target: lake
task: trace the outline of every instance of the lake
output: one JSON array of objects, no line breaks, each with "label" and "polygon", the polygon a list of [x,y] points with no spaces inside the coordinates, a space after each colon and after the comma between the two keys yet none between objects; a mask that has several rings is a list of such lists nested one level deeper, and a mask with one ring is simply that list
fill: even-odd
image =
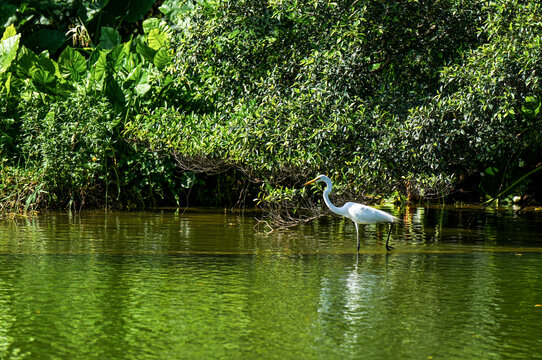
[{"label": "lake", "polygon": [[361,251],[357,256],[355,228],[351,222],[331,215],[284,231],[271,232],[254,218],[259,215],[212,209],[163,210],[151,212],[115,212],[47,213],[26,217],[0,217],[0,359],[527,359],[542,358],[542,211],[534,208],[518,211],[511,208],[481,211],[467,207],[416,207],[390,211],[404,221],[392,229],[390,243],[396,250],[387,253],[384,246],[389,229],[387,224],[360,226]]}]

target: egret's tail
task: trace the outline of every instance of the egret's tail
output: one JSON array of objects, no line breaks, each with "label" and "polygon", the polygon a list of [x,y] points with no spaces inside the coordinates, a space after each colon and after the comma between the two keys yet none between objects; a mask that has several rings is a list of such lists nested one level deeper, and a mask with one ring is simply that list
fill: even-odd
[{"label": "egret's tail", "polygon": [[391,214],[392,220],[391,222],[394,223],[402,223],[403,221],[403,220],[399,218],[392,215]]}]

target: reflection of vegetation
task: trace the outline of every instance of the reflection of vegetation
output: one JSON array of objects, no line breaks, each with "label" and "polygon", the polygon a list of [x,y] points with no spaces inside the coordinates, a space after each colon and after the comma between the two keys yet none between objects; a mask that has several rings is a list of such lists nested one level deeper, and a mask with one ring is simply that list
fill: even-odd
[{"label": "reflection of vegetation", "polygon": [[[121,358],[127,354],[150,354],[154,357],[219,357],[251,358],[256,353],[263,358],[288,358],[294,353],[303,358],[381,358],[414,358],[445,355],[460,358],[478,357],[491,347],[491,354],[525,358],[539,353],[539,312],[534,308],[542,281],[537,253],[525,254],[520,258],[509,253],[407,254],[387,256],[376,254],[356,256],[323,254],[306,256],[277,254],[237,255],[231,253],[242,249],[234,247],[225,255],[170,256],[184,240],[187,247],[210,228],[185,219],[186,228],[196,232],[186,237],[170,226],[164,226],[168,219],[152,216],[142,216],[129,226],[110,214],[99,219],[82,218],[67,224],[63,218],[50,217],[5,229],[16,236],[3,236],[1,245],[12,243],[18,255],[3,255],[0,271],[0,358],[10,358],[24,353],[29,357]],[[232,233],[235,243],[250,251],[262,245],[262,238],[254,238],[250,224]],[[217,227],[217,246],[225,242],[223,230]],[[311,231],[311,236],[317,239],[334,227],[324,226],[324,233]],[[82,330],[73,331],[75,324]]]},{"label": "reflection of vegetation", "polygon": [[[540,5],[512,0],[462,2],[458,1],[389,3],[365,0],[322,3],[316,0],[300,2],[220,1],[166,0],[158,11],[152,0],[119,3],[104,1],[44,2],[40,26],[33,1],[16,6],[10,1],[1,4],[0,23],[4,28],[0,49],[0,157],[2,182],[0,194],[5,206],[127,205],[178,204],[188,195],[181,190],[195,186],[189,196],[193,204],[234,204],[257,198],[261,206],[291,209],[308,202],[298,185],[318,172],[327,172],[344,194],[414,200],[453,193],[469,200],[496,196],[513,185],[506,195],[529,193],[539,198],[540,172],[533,171],[541,161],[540,94],[538,80],[541,70]],[[31,44],[34,38],[47,33],[52,42],[48,52]],[[53,36],[51,31],[61,32],[62,38]],[[149,11],[155,16],[142,20]]]}]

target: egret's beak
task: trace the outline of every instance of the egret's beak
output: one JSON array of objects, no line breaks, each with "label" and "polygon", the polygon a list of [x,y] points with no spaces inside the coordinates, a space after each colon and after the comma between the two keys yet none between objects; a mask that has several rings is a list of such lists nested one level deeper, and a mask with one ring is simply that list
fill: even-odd
[{"label": "egret's beak", "polygon": [[304,184],[303,186],[306,186],[315,182],[320,178],[316,178],[314,179],[309,181]]}]

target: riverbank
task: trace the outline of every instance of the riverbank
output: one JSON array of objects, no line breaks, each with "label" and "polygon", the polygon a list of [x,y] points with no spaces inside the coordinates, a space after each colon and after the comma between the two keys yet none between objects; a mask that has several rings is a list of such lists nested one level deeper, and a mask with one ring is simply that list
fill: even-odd
[{"label": "riverbank", "polygon": [[[524,204],[542,204],[542,155],[541,98],[538,80],[542,75],[541,5],[507,0],[469,2],[382,4],[369,1],[335,4],[269,4],[268,8],[251,1],[186,4],[172,0],[152,4],[149,11],[126,22],[104,3],[91,10],[54,9],[84,23],[73,29],[47,29],[72,36],[69,43],[60,38],[57,48],[41,48],[30,41],[35,36],[25,21],[33,9],[8,6],[11,17],[1,17],[0,86],[0,205],[5,210],[108,208],[125,209],[196,205],[255,207],[294,213],[315,203],[320,193],[299,186],[321,172],[332,178],[338,198],[377,204],[383,200],[403,204],[430,201],[449,202],[484,202],[495,198],[510,202],[517,196]],[[63,23],[50,20],[45,27]],[[104,22],[96,22],[102,12]]]}]

